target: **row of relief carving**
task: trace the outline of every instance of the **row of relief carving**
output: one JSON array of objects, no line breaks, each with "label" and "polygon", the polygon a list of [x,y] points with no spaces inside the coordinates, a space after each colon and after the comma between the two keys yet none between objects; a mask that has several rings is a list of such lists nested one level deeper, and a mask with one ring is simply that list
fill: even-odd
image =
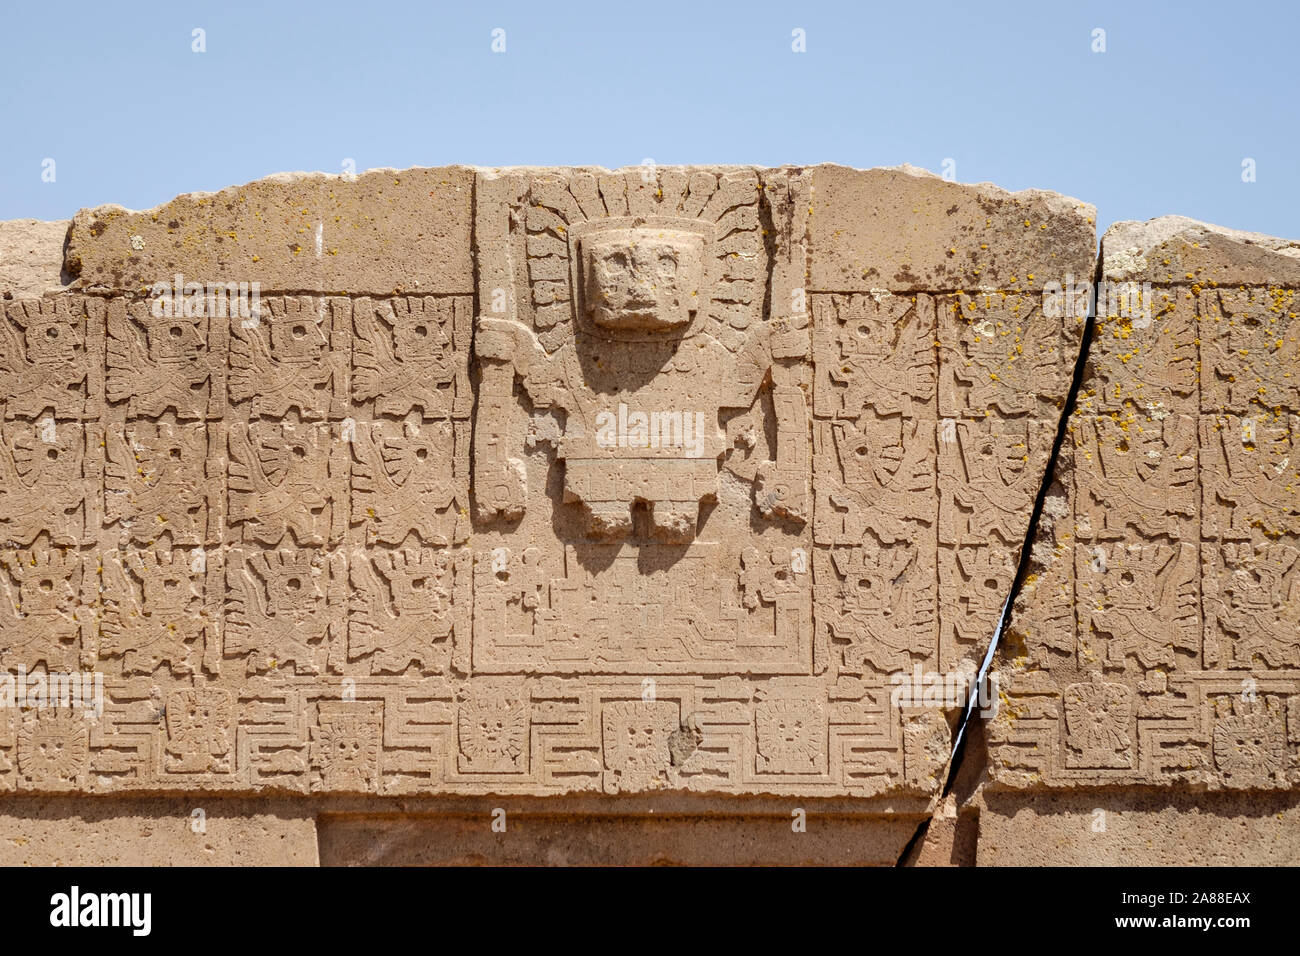
[{"label": "row of relief carving", "polygon": [[713,546],[702,545],[673,567],[642,573],[636,555],[619,555],[598,574],[582,567],[571,551],[558,567],[533,548],[518,555],[502,547],[471,555],[468,549],[323,550],[319,549],[134,549],[102,552],[46,548],[0,551],[0,668],[58,671],[95,666],[122,675],[169,673],[174,677],[223,674],[223,661],[242,660],[248,675],[277,671],[293,674],[400,674],[485,673],[807,673],[812,641],[811,573],[805,554],[745,548],[739,574],[728,575]]},{"label": "row of relief carving", "polygon": [[0,312],[0,404],[5,419],[51,417],[58,421],[97,420],[112,409],[128,418],[156,418],[168,412],[180,420],[282,417],[293,411],[301,420],[342,420],[360,415],[403,417],[417,411],[426,421],[469,417],[473,399],[467,374],[472,325],[471,298],[416,296],[381,299],[310,296],[270,296],[253,300],[202,299],[188,311],[179,298],[164,311],[156,298],[98,298],[64,294],[53,298],[8,301]]},{"label": "row of relief carving", "polygon": [[10,547],[30,547],[43,532],[57,546],[77,546],[107,540],[146,546],[167,538],[175,546],[243,544],[319,546],[340,544],[348,527],[359,528],[366,543],[448,545],[464,541],[469,532],[469,423],[465,420],[426,422],[416,420],[349,423],[306,422],[293,419],[240,422],[182,422],[169,416],[160,421],[96,422],[13,421],[0,425],[0,538]]},{"label": "row of relief carving", "polygon": [[519,792],[689,790],[878,794],[888,789],[927,791],[945,762],[948,731],[941,717],[917,710],[897,718],[885,693],[846,681],[827,690],[814,680],[781,678],[755,684],[738,678],[576,679],[478,678],[461,684],[444,679],[250,680],[234,688],[213,685],[174,688],[164,693],[147,681],[107,681],[103,714],[95,720],[68,709],[7,710],[0,714],[0,789],[111,791],[154,786],[200,786],[217,789],[272,788],[317,792]]}]

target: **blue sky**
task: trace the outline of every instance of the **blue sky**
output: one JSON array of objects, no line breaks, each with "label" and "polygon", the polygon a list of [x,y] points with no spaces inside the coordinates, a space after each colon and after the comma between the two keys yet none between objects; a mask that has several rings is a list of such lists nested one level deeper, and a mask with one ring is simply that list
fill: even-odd
[{"label": "blue sky", "polygon": [[[80,207],[108,202],[144,209],[186,191],[217,189],[283,170],[341,171],[348,158],[361,170],[377,166],[555,164],[796,163],[831,161],[862,167],[908,162],[937,171],[952,158],[958,181],[1054,189],[1097,204],[1099,225],[1172,213],[1287,237],[1300,237],[1300,84],[1294,73],[1300,6],[1289,2],[1219,3],[1055,2],[793,3],[621,0],[592,3],[245,2],[97,3],[8,2],[0,13],[0,129],[0,218],[68,218]],[[493,29],[505,29],[505,53],[491,52]],[[806,31],[806,53],[791,51],[794,29]],[[195,28],[205,30],[206,53],[191,51]],[[1256,182],[1242,182],[1242,162],[1255,160]],[[1105,53],[1092,52],[1096,28],[1105,29]],[[46,159],[54,159],[55,182],[41,181]]]}]

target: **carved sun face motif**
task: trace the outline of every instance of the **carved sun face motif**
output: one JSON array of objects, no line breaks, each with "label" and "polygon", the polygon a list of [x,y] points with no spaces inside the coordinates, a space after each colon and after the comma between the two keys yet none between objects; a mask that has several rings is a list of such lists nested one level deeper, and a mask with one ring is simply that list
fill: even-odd
[{"label": "carved sun face motif", "polygon": [[684,231],[643,227],[608,231],[584,240],[586,276],[586,307],[597,325],[611,329],[649,331],[673,329],[688,324],[697,308],[703,275],[703,241],[700,236]]},{"label": "carved sun face motif", "polygon": [[166,363],[171,363],[192,360],[198,357],[204,343],[203,338],[195,321],[178,318],[167,317],[162,319],[151,319],[146,329],[149,350],[151,358]]},{"label": "carved sun face motif", "polygon": [[811,701],[778,699],[761,703],[756,713],[757,743],[760,754],[770,760],[814,763],[820,751],[819,738],[823,732],[820,727],[823,717],[820,705]]},{"label": "carved sun face motif", "polygon": [[75,361],[77,357],[77,350],[84,345],[83,337],[79,329],[58,317],[41,317],[31,322],[26,331],[26,341],[29,355],[32,361],[39,364],[57,364]]},{"label": "carved sun face motif", "polygon": [[28,615],[53,613],[66,609],[75,598],[76,592],[70,579],[72,567],[61,567],[53,562],[33,569],[23,576],[20,586],[20,599],[23,612]]},{"label": "carved sun face motif", "polygon": [[143,585],[145,602],[152,615],[164,611],[176,611],[188,605],[192,599],[198,596],[188,576],[182,570],[163,567],[155,567],[148,570],[143,576]]},{"label": "carved sun face motif", "polygon": [[442,569],[421,566],[406,571],[400,574],[394,573],[391,582],[395,607],[402,613],[414,613],[424,611],[439,611],[443,609],[449,595],[443,583],[445,573]]}]

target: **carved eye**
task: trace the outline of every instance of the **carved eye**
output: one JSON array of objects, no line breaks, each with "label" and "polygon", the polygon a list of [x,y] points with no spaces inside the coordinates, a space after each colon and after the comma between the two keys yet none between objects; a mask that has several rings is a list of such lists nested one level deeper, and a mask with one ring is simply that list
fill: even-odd
[{"label": "carved eye", "polygon": [[48,460],[53,461],[57,459],[59,454],[56,449],[51,448],[46,452],[46,456]]},{"label": "carved eye", "polygon": [[871,329],[870,325],[866,323],[862,323],[857,326],[856,331],[857,336],[864,339],[869,338],[871,334]]},{"label": "carved eye", "polygon": [[301,445],[295,445],[292,449],[293,456],[298,459],[305,459],[307,456],[307,452],[305,447]]},{"label": "carved eye", "polygon": [[675,275],[677,271],[677,261],[671,254],[666,253],[659,255],[658,264],[658,268],[661,275],[665,277],[671,277]]},{"label": "carved eye", "polygon": [[866,457],[869,453],[869,446],[864,444],[859,446],[855,449],[854,454],[859,457]]},{"label": "carved eye", "polygon": [[421,447],[416,450],[415,457],[422,462],[428,458],[428,449]]},{"label": "carved eye", "polygon": [[1126,571],[1121,574],[1120,579],[1121,583],[1125,585],[1132,585],[1135,580],[1134,576],[1130,571]]},{"label": "carved eye", "polygon": [[425,588],[427,581],[427,579],[423,577],[412,579],[411,585],[414,590],[421,590]]},{"label": "carved eye", "polygon": [[180,326],[173,326],[169,328],[168,333],[172,339],[178,339],[182,337],[183,332]]},{"label": "carved eye", "polygon": [[57,327],[51,326],[46,328],[46,336],[52,340],[57,339],[60,330]]},{"label": "carved eye", "polygon": [[297,339],[303,339],[306,335],[306,328],[304,325],[300,324],[294,326],[291,331],[294,338]]},{"label": "carved eye", "polygon": [[628,259],[626,253],[619,251],[610,253],[605,262],[610,266],[619,270],[625,270],[628,266]]},{"label": "carved eye", "polygon": [[859,580],[858,585],[859,589],[865,591],[870,591],[874,585],[874,581],[869,578],[863,578]]},{"label": "carved eye", "polygon": [[179,583],[174,579],[168,579],[164,581],[164,588],[167,590],[175,590]]},{"label": "carved eye", "polygon": [[418,325],[414,327],[413,331],[416,336],[422,338],[427,337],[428,333],[428,327],[425,325]]},{"label": "carved eye", "polygon": [[169,457],[173,460],[180,460],[182,455],[181,449],[178,447],[172,447],[169,451]]},{"label": "carved eye", "polygon": [[999,583],[997,579],[988,577],[984,583],[985,588],[991,590],[997,590],[999,587]]},{"label": "carved eye", "polygon": [[42,579],[39,583],[40,590],[44,592],[50,592],[53,588],[53,583],[52,579]]},{"label": "carved eye", "polygon": [[297,577],[291,577],[286,582],[286,589],[290,591],[297,591],[301,590],[302,584],[301,579]]}]

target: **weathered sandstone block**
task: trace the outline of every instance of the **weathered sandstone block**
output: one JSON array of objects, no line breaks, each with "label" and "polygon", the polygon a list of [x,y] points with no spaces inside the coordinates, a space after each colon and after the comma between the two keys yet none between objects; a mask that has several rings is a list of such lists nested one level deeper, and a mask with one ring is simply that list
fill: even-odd
[{"label": "weathered sandstone block", "polygon": [[1082,316],[1045,307],[1043,287],[1093,273],[1093,208],[1055,194],[957,186],[913,171],[731,167],[471,170],[457,167],[336,177],[287,175],[134,213],[113,206],[81,211],[71,223],[62,292],[0,271],[15,297],[4,302],[0,462],[0,651],[7,669],[102,672],[101,714],[5,709],[0,716],[0,788],[36,792],[283,791],[305,794],[434,795],[686,792],[869,798],[914,822],[943,784],[962,701],[893,700],[901,674],[975,672],[1005,604],[1081,344]]},{"label": "weathered sandstone block", "polygon": [[146,212],[132,212],[114,204],[79,211],[68,235],[66,269],[75,289],[143,293],[178,274],[193,282],[259,282],[263,292],[297,292],[387,295],[410,293],[428,295],[467,293],[472,287],[471,232],[474,170],[463,167],[372,170],[352,177],[310,173],[283,174],[218,192],[187,194]]},{"label": "weathered sandstone block", "polygon": [[1004,703],[990,727],[990,773],[995,786],[1021,788],[1148,785],[1230,791],[1294,790],[1300,782],[1300,293],[1300,262],[1295,244],[1172,218],[1115,225],[1102,241],[1103,274],[1123,293],[1100,303],[1081,392],[1034,549],[1033,571],[1018,601],[998,667]]},{"label": "weathered sandstone block", "polygon": [[64,262],[64,244],[70,225],[67,221],[46,222],[30,220],[0,221],[0,294],[6,297],[23,296],[36,296],[59,291],[62,286],[61,275]]},{"label": "weathered sandstone block", "polygon": [[319,864],[316,823],[312,809],[303,805],[269,808],[264,800],[186,800],[151,797],[10,797],[0,812],[0,866],[314,866]]},{"label": "weathered sandstone block", "polygon": [[809,237],[813,252],[808,288],[828,292],[870,289],[898,292],[956,292],[979,289],[1038,293],[1049,282],[1090,281],[1096,253],[1094,206],[1042,189],[1012,193],[990,184],[960,185],[914,167],[861,170],[826,164],[812,168]]}]

